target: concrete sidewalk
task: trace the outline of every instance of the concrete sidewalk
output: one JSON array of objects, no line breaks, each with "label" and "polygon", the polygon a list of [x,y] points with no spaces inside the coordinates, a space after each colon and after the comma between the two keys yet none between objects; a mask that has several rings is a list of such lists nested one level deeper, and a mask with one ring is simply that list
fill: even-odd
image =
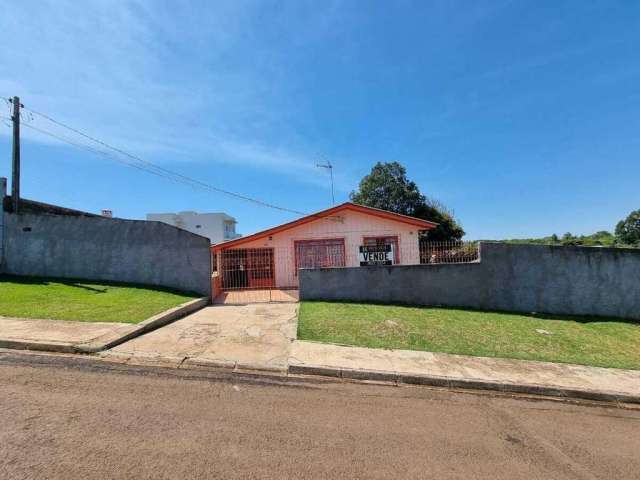
[{"label": "concrete sidewalk", "polygon": [[132,324],[109,322],[86,322],[40,319],[32,319],[1,317],[0,322],[0,347],[8,348],[72,353],[77,351],[76,346],[89,344],[105,337],[119,337],[130,332],[133,326]]},{"label": "concrete sidewalk", "polygon": [[162,326],[203,307],[209,302],[205,297],[189,301],[153,316],[146,320],[136,324],[113,322],[94,322],[20,318],[0,317],[0,348],[46,351],[66,353],[94,353],[119,344]]},{"label": "concrete sidewalk", "polygon": [[640,371],[590,367],[577,365],[495,358],[477,357],[415,351],[374,349],[333,345],[304,341],[295,341],[291,348],[289,373],[319,375],[350,379],[439,386],[454,388],[488,389],[506,392],[545,395],[596,400],[640,403]]},{"label": "concrete sidewalk", "polygon": [[[234,305],[209,306],[167,325],[176,316],[152,319],[155,325],[131,325],[100,323],[66,322],[46,320],[2,319],[0,348],[22,348],[86,353],[101,350],[109,339],[117,338],[119,345],[100,353],[102,359],[119,363],[187,369],[224,371],[241,374],[250,373],[279,376],[314,375],[340,379],[383,382],[399,385],[408,384],[553,396],[558,397],[631,403],[640,403],[640,371],[589,367],[576,365],[401,350],[369,349],[296,340],[297,303]],[[152,331],[130,333],[130,329],[156,327],[166,325]],[[195,302],[189,308],[196,309],[203,306]],[[24,344],[29,347],[14,346],[11,342]]]}]

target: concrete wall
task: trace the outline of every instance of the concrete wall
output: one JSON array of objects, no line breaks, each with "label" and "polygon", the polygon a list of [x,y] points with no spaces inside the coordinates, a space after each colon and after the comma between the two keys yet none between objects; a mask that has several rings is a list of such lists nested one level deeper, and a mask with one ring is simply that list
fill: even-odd
[{"label": "concrete wall", "polygon": [[22,213],[18,215],[4,211],[4,261],[0,268],[1,272],[18,275],[44,276],[127,282],[167,287],[209,295],[211,286],[210,263],[210,245],[208,239],[159,222],[113,219],[94,216]]},{"label": "concrete wall", "polygon": [[480,262],[461,264],[300,270],[300,297],[304,300],[341,300],[463,307],[490,310],[609,316],[640,319],[640,250],[584,247],[565,247],[492,243],[482,242],[480,249]]}]

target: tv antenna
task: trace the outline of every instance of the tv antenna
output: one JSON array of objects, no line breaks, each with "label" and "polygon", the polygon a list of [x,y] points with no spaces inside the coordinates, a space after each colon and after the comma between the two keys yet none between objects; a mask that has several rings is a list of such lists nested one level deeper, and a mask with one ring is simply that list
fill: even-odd
[{"label": "tv antenna", "polygon": [[333,205],[335,205],[334,183],[333,174],[333,167],[331,163],[327,160],[326,164],[316,164],[316,167],[327,169],[330,173],[331,186],[332,204]]}]

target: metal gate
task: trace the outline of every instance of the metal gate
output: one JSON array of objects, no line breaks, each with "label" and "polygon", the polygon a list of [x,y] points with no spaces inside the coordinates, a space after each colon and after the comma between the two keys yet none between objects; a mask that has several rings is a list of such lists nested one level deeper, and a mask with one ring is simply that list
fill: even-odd
[{"label": "metal gate", "polygon": [[271,288],[275,287],[275,274],[274,253],[272,248],[254,248],[252,249],[237,249],[220,252],[220,266],[221,288],[225,290],[238,289],[258,289]]}]

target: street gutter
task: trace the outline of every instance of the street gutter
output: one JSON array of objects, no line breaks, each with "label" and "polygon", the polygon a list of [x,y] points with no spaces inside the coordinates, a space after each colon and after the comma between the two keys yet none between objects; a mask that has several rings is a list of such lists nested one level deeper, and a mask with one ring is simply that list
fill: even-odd
[{"label": "street gutter", "polygon": [[289,375],[317,376],[357,382],[377,382],[400,386],[405,385],[416,385],[436,387],[450,389],[481,390],[512,394],[533,395],[575,400],[577,399],[602,402],[640,404],[640,395],[632,395],[624,393],[529,384],[519,384],[504,382],[496,382],[450,377],[427,375],[404,374],[400,373],[368,370],[357,370],[308,365],[289,365]]}]

